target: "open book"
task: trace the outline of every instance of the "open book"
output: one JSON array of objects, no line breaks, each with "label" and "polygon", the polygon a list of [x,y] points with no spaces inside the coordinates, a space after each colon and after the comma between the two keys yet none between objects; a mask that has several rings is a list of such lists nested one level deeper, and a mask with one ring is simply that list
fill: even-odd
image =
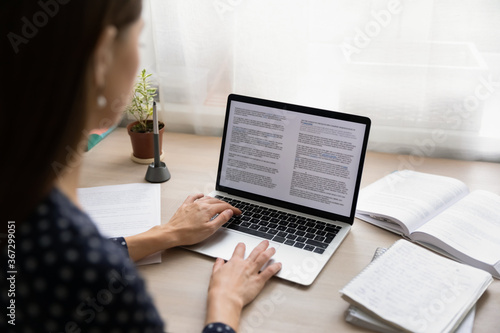
[{"label": "open book", "polygon": [[474,191],[469,193],[467,186],[462,182],[453,178],[406,170],[394,172],[369,185],[360,191],[357,207],[356,217],[365,221],[399,234],[412,241],[416,242],[464,263],[486,270],[494,276],[500,279],[500,196],[486,191]]},{"label": "open book", "polygon": [[340,291],[342,298],[365,313],[365,317],[373,318],[379,323],[384,323],[389,328],[385,332],[397,331],[416,332],[454,332],[492,281],[492,276],[482,270],[453,261],[409,242],[405,240],[399,240],[384,253],[372,262]]}]

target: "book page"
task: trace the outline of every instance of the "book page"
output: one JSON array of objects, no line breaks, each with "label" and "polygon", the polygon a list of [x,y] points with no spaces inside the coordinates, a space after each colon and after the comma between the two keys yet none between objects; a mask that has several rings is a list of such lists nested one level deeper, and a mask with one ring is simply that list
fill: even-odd
[{"label": "book page", "polygon": [[[78,194],[79,200],[85,211],[92,219],[103,236],[110,238],[131,236],[148,230],[154,226],[161,224],[161,189],[160,184],[153,184],[140,183],[136,184],[131,184],[104,186],[87,188],[78,188]],[[139,265],[161,262],[161,253],[158,252],[135,263]]]},{"label": "book page", "polygon": [[461,264],[440,256],[422,247],[404,240],[399,240],[381,256],[368,265],[365,269],[340,291],[344,299],[368,313],[378,318],[411,332],[447,332],[456,328],[492,281],[491,275],[481,270]]},{"label": "book page", "polygon": [[[354,325],[370,329],[370,330],[383,333],[399,333],[400,331],[382,321],[377,319],[362,311],[358,309],[354,306],[350,306],[346,312],[346,321]],[[473,333],[474,322],[476,307],[474,306],[469,312],[467,316],[463,320],[460,325],[453,333]]]},{"label": "book page", "polygon": [[[475,191],[433,219],[427,224],[418,229],[414,236],[414,240],[421,241],[427,240],[426,235],[431,235],[443,242],[446,245],[440,245],[433,243],[457,258],[463,258],[460,253],[463,253],[469,257],[492,266],[500,261],[500,196],[486,191]],[[468,262],[464,258],[463,262]],[[499,276],[498,272],[494,275]]]},{"label": "book page", "polygon": [[405,226],[405,235],[407,236],[433,217],[444,210],[469,193],[467,187],[463,182],[453,178],[417,172],[408,170],[402,170],[388,175],[362,189],[359,196],[356,217],[364,219],[362,215],[374,215],[388,217],[402,222]]}]

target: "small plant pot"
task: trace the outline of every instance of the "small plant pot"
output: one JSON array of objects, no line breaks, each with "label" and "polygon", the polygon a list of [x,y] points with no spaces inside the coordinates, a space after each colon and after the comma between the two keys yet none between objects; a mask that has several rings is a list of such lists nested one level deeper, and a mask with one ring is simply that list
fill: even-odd
[{"label": "small plant pot", "polygon": [[[127,131],[131,139],[132,149],[131,159],[135,162],[143,164],[149,164],[153,162],[154,158],[154,136],[153,132],[139,133],[141,132],[134,132],[130,129],[139,122],[136,121],[131,123],[127,127]],[[161,159],[163,158],[162,143],[162,138],[164,130],[164,125],[159,131],[159,136],[160,158]],[[152,122],[152,120],[148,120],[148,123]]]}]

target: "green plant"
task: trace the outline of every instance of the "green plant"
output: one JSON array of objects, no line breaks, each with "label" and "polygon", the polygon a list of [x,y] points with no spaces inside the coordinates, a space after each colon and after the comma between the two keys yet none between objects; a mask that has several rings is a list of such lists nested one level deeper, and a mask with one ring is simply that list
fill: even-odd
[{"label": "green plant", "polygon": [[150,78],[153,74],[148,74],[144,68],[138,76],[138,80],[135,84],[131,103],[126,107],[126,112],[132,114],[138,122],[135,126],[132,127],[132,131],[144,133],[152,130],[152,126],[148,120],[153,115],[153,103],[156,92],[157,89],[151,86]]}]

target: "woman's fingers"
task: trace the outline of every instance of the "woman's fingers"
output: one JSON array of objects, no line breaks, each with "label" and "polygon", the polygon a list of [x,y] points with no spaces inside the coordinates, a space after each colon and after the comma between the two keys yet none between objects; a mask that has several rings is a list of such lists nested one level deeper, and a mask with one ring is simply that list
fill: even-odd
[{"label": "woman's fingers", "polygon": [[219,269],[225,264],[225,261],[221,258],[217,258],[215,262],[213,267],[213,271],[212,272],[214,273]]},{"label": "woman's fingers", "polygon": [[232,256],[231,259],[232,260],[237,258],[242,259],[244,258],[244,255],[246,247],[244,243],[238,243],[237,246],[236,246]]},{"label": "woman's fingers", "polygon": [[[268,247],[270,241],[264,240],[256,246],[246,260],[253,263],[255,267],[259,270],[265,265],[276,252],[276,249],[272,247]],[[238,243],[233,253],[231,260],[234,258],[238,258],[243,259],[244,257],[246,247],[244,243]]]},{"label": "woman's fingers", "polygon": [[197,200],[202,198],[205,196],[201,193],[196,194],[190,195],[185,199],[184,204],[188,204],[192,203]]},{"label": "woman's fingers", "polygon": [[227,209],[217,215],[212,221],[208,222],[209,223],[214,224],[214,226],[217,230],[220,227],[230,219],[233,215],[234,214],[232,210],[231,209]]},{"label": "woman's fingers", "polygon": [[260,254],[264,252],[268,248],[269,244],[269,240],[265,240],[255,247],[248,257],[248,259],[252,261],[256,261]]},{"label": "woman's fingers", "polygon": [[272,256],[276,253],[276,249],[272,247],[269,247],[264,251],[259,254],[255,261],[257,266],[259,267],[259,269],[266,263],[269,261]]},{"label": "woman's fingers", "polygon": [[269,279],[280,271],[282,267],[282,264],[278,262],[275,262],[267,267],[262,271],[261,271],[259,275],[262,279],[264,281],[268,281]]},{"label": "woman's fingers", "polygon": [[235,215],[237,215],[241,214],[241,210],[233,206],[228,203],[212,197],[208,196],[203,196],[197,199],[200,203],[204,205],[208,205],[208,208],[213,215],[214,215],[223,211],[227,209],[231,209]]},{"label": "woman's fingers", "polygon": [[[267,263],[276,252],[276,249],[272,247],[269,247],[269,240],[264,240],[257,246],[253,250],[247,259],[251,264],[251,269],[255,272],[259,272],[262,267]],[[275,274],[281,269],[281,263],[274,263],[267,267],[260,274],[263,281],[266,281]]]},{"label": "woman's fingers", "polygon": [[221,212],[227,209],[229,209],[233,211],[234,215],[239,215],[241,214],[241,210],[233,206],[228,203],[216,199],[214,199],[218,201],[214,202],[209,202],[207,201],[211,206],[212,209],[217,212]]}]

